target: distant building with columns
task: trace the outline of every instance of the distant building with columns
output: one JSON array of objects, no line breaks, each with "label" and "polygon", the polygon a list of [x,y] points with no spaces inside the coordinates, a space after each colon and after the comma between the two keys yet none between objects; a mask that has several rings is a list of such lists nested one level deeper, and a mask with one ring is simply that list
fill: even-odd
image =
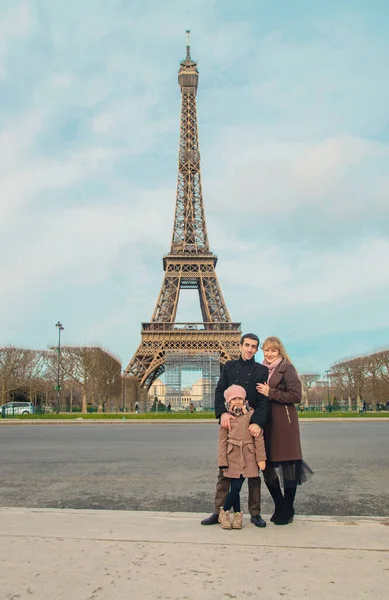
[{"label": "distant building with columns", "polygon": [[167,406],[170,401],[172,410],[188,409],[191,402],[195,408],[203,408],[203,397],[210,384],[206,378],[201,378],[191,386],[182,389],[180,395],[175,391],[170,391],[161,379],[156,379],[150,388],[148,393],[149,405],[152,406],[156,396],[159,401]]}]

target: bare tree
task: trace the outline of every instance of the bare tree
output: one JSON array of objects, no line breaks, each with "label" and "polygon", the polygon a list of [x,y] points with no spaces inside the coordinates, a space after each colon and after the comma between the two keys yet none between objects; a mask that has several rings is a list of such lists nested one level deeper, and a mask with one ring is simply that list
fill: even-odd
[{"label": "bare tree", "polygon": [[95,406],[102,412],[104,404],[107,399],[116,399],[116,404],[120,403],[121,381],[121,365],[118,359],[106,351],[98,347],[76,347],[64,346],[61,350],[61,372],[65,381],[75,384],[81,391],[81,412],[86,414],[88,404]]},{"label": "bare tree", "polygon": [[98,349],[97,360],[98,365],[96,375],[96,398],[98,401],[98,410],[101,411],[106,404],[112,409],[118,410],[120,405],[122,388],[121,369],[121,364],[119,359],[106,350]]},{"label": "bare tree", "polygon": [[310,389],[314,383],[316,383],[320,378],[320,374],[318,373],[301,373],[303,374],[299,374],[300,379],[304,382],[308,389]]},{"label": "bare tree", "polygon": [[311,405],[314,397],[312,393],[312,388],[313,384],[317,382],[320,378],[320,374],[316,373],[301,373],[299,375],[302,385],[302,404],[305,406]]},{"label": "bare tree", "polygon": [[1,404],[6,403],[10,398],[11,393],[15,394],[17,392],[25,394],[31,401],[36,400],[37,391],[41,389],[40,377],[45,367],[45,357],[42,351],[9,346],[0,348],[0,382]]}]

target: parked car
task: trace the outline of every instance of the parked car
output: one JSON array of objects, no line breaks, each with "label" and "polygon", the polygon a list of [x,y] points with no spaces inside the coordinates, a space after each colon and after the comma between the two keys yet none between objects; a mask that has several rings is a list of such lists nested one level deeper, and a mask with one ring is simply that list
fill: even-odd
[{"label": "parked car", "polygon": [[25,414],[31,414],[35,412],[35,409],[33,404],[29,402],[10,402],[0,407],[1,415],[4,418],[10,416]]}]

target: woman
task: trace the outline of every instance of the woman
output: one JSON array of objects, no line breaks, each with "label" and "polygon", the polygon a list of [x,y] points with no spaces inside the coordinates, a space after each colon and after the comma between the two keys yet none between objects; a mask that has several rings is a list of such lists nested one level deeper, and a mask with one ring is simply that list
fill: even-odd
[{"label": "woman", "polygon": [[[303,462],[301,448],[298,418],[296,406],[301,400],[301,383],[295,368],[292,364],[280,339],[276,337],[267,337],[262,346],[264,357],[263,364],[269,368],[269,374],[267,384],[257,384],[257,391],[269,397],[269,418],[265,430],[267,461],[264,477],[266,484],[275,504],[275,510],[271,520],[275,525],[284,525],[292,522],[294,515],[294,502],[297,486],[307,480],[313,473],[309,467]],[[283,495],[280,484],[280,478],[284,489]]]}]

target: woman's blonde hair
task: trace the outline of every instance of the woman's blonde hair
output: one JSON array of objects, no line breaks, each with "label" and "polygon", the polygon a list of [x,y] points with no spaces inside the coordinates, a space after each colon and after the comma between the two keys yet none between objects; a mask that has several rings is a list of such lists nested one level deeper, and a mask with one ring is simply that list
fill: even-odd
[{"label": "woman's blonde hair", "polygon": [[287,361],[287,362],[291,363],[291,361],[289,357],[283,344],[279,338],[275,336],[271,336],[267,338],[266,338],[264,342],[262,343],[261,348],[264,349],[267,347],[278,350],[279,353],[283,360]]}]

